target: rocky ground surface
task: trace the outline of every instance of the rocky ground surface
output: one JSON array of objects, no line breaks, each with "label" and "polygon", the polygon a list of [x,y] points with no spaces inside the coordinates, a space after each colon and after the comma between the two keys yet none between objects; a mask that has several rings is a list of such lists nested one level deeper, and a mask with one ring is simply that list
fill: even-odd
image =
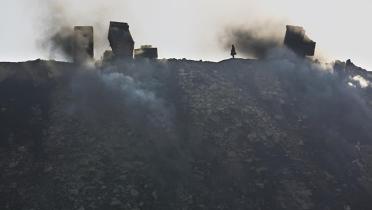
[{"label": "rocky ground surface", "polygon": [[181,60],[169,60],[117,63],[97,68],[82,68],[66,63],[40,60],[22,63],[0,63],[0,209],[51,210],[126,209],[130,210],[149,209],[185,209],[320,210],[370,210],[372,205],[372,89],[369,82],[371,74],[349,63],[338,62],[335,71],[318,64],[296,58],[280,58],[260,60],[226,60],[219,63]]}]

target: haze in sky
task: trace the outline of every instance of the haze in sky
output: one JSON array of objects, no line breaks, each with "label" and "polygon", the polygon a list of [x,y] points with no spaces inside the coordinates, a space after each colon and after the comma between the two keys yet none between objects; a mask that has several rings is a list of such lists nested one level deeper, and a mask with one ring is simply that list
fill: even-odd
[{"label": "haze in sky", "polygon": [[[146,44],[151,44],[159,48],[159,57],[164,58],[181,58],[211,60],[216,61],[229,58],[229,51],[220,46],[220,37],[226,28],[231,26],[248,27],[253,24],[269,22],[275,22],[279,27],[280,32],[284,34],[286,24],[300,25],[304,27],[309,37],[317,42],[317,55],[325,56],[331,60],[339,59],[343,60],[350,59],[357,65],[367,68],[372,69],[372,62],[370,50],[372,46],[372,28],[369,23],[372,18],[372,2],[365,0],[344,1],[328,0],[315,0],[311,1],[293,0],[161,0],[154,1],[146,0],[2,0],[0,12],[0,61],[20,61],[41,58],[46,59],[50,58],[50,52],[44,44],[45,38],[51,31],[63,24],[67,26],[80,25],[95,25],[95,54],[96,60],[100,58],[104,50],[109,48],[107,37],[108,24],[110,20],[128,22],[137,47]],[[239,55],[239,46],[236,47]]]}]

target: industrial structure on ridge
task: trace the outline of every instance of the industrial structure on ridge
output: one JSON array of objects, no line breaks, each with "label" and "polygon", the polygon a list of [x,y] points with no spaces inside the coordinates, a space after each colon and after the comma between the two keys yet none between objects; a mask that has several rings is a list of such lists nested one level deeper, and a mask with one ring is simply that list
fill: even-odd
[{"label": "industrial structure on ridge", "polygon": [[118,58],[123,59],[133,58],[133,54],[134,46],[135,43],[131,34],[129,30],[129,26],[127,23],[115,22],[110,22],[108,37],[109,42],[112,49],[113,54],[114,58]]},{"label": "industrial structure on ridge", "polygon": [[[104,63],[105,62],[116,60],[141,59],[158,59],[158,53],[157,48],[155,48],[150,45],[144,45],[138,49],[134,49],[135,42],[130,32],[128,24],[123,22],[117,22],[111,21],[110,23],[108,35],[108,40],[110,44],[111,50],[107,50],[104,54],[102,59]],[[83,63],[89,60],[93,60],[94,56],[94,30],[92,26],[74,26],[73,61],[76,63]]]},{"label": "industrial structure on ridge", "polygon": [[[106,51],[105,52],[102,58],[102,62],[107,62],[117,60],[140,59],[158,59],[158,49],[149,45],[143,45],[138,49],[134,49],[135,42],[130,32],[128,23],[111,21],[109,26],[108,39],[111,49]],[[83,63],[94,58],[94,30],[92,26],[74,26],[73,61],[76,63]],[[286,27],[286,32],[284,40],[284,45],[301,57],[309,56],[313,56],[315,52],[316,42],[312,41],[305,33],[304,27],[288,25]]]},{"label": "industrial structure on ridge", "polygon": [[308,56],[313,56],[315,52],[316,42],[312,41],[305,33],[306,33],[303,27],[297,26],[287,25],[286,28],[286,33],[284,41],[284,45],[286,46],[293,51],[298,55],[303,57]]}]

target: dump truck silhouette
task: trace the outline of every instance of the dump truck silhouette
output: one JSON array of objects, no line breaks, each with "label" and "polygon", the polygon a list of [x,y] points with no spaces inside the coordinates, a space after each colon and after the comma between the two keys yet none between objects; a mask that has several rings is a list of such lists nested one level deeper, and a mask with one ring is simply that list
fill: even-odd
[{"label": "dump truck silhouette", "polygon": [[93,27],[91,26],[75,26],[74,29],[74,33],[73,54],[73,59],[75,63],[83,63],[93,59],[94,55],[94,42]]},{"label": "dump truck silhouette", "polygon": [[316,42],[312,41],[305,33],[306,33],[303,27],[297,26],[287,25],[286,28],[287,29],[285,37],[284,42],[285,45],[292,50],[297,54],[304,57],[307,56],[313,56],[315,52]]},{"label": "dump truck silhouette", "polygon": [[155,48],[150,45],[144,45],[140,47],[142,48],[136,49],[135,48],[134,55],[135,59],[145,59],[143,58],[152,59],[157,59],[158,57],[158,52],[157,48]]},{"label": "dump truck silhouette", "polygon": [[110,21],[110,24],[108,38],[113,54],[115,58],[124,59],[133,58],[134,42],[134,41],[131,34],[129,30],[129,26],[127,23]]}]

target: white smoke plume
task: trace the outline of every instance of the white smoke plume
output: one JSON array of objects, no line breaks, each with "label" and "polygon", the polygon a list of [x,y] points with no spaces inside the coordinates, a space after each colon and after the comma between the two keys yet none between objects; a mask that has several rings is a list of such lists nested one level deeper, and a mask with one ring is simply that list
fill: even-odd
[{"label": "white smoke plume", "polygon": [[354,76],[350,79],[355,82],[362,88],[366,88],[371,86],[371,82],[367,80],[362,76],[361,75],[358,75]]}]

